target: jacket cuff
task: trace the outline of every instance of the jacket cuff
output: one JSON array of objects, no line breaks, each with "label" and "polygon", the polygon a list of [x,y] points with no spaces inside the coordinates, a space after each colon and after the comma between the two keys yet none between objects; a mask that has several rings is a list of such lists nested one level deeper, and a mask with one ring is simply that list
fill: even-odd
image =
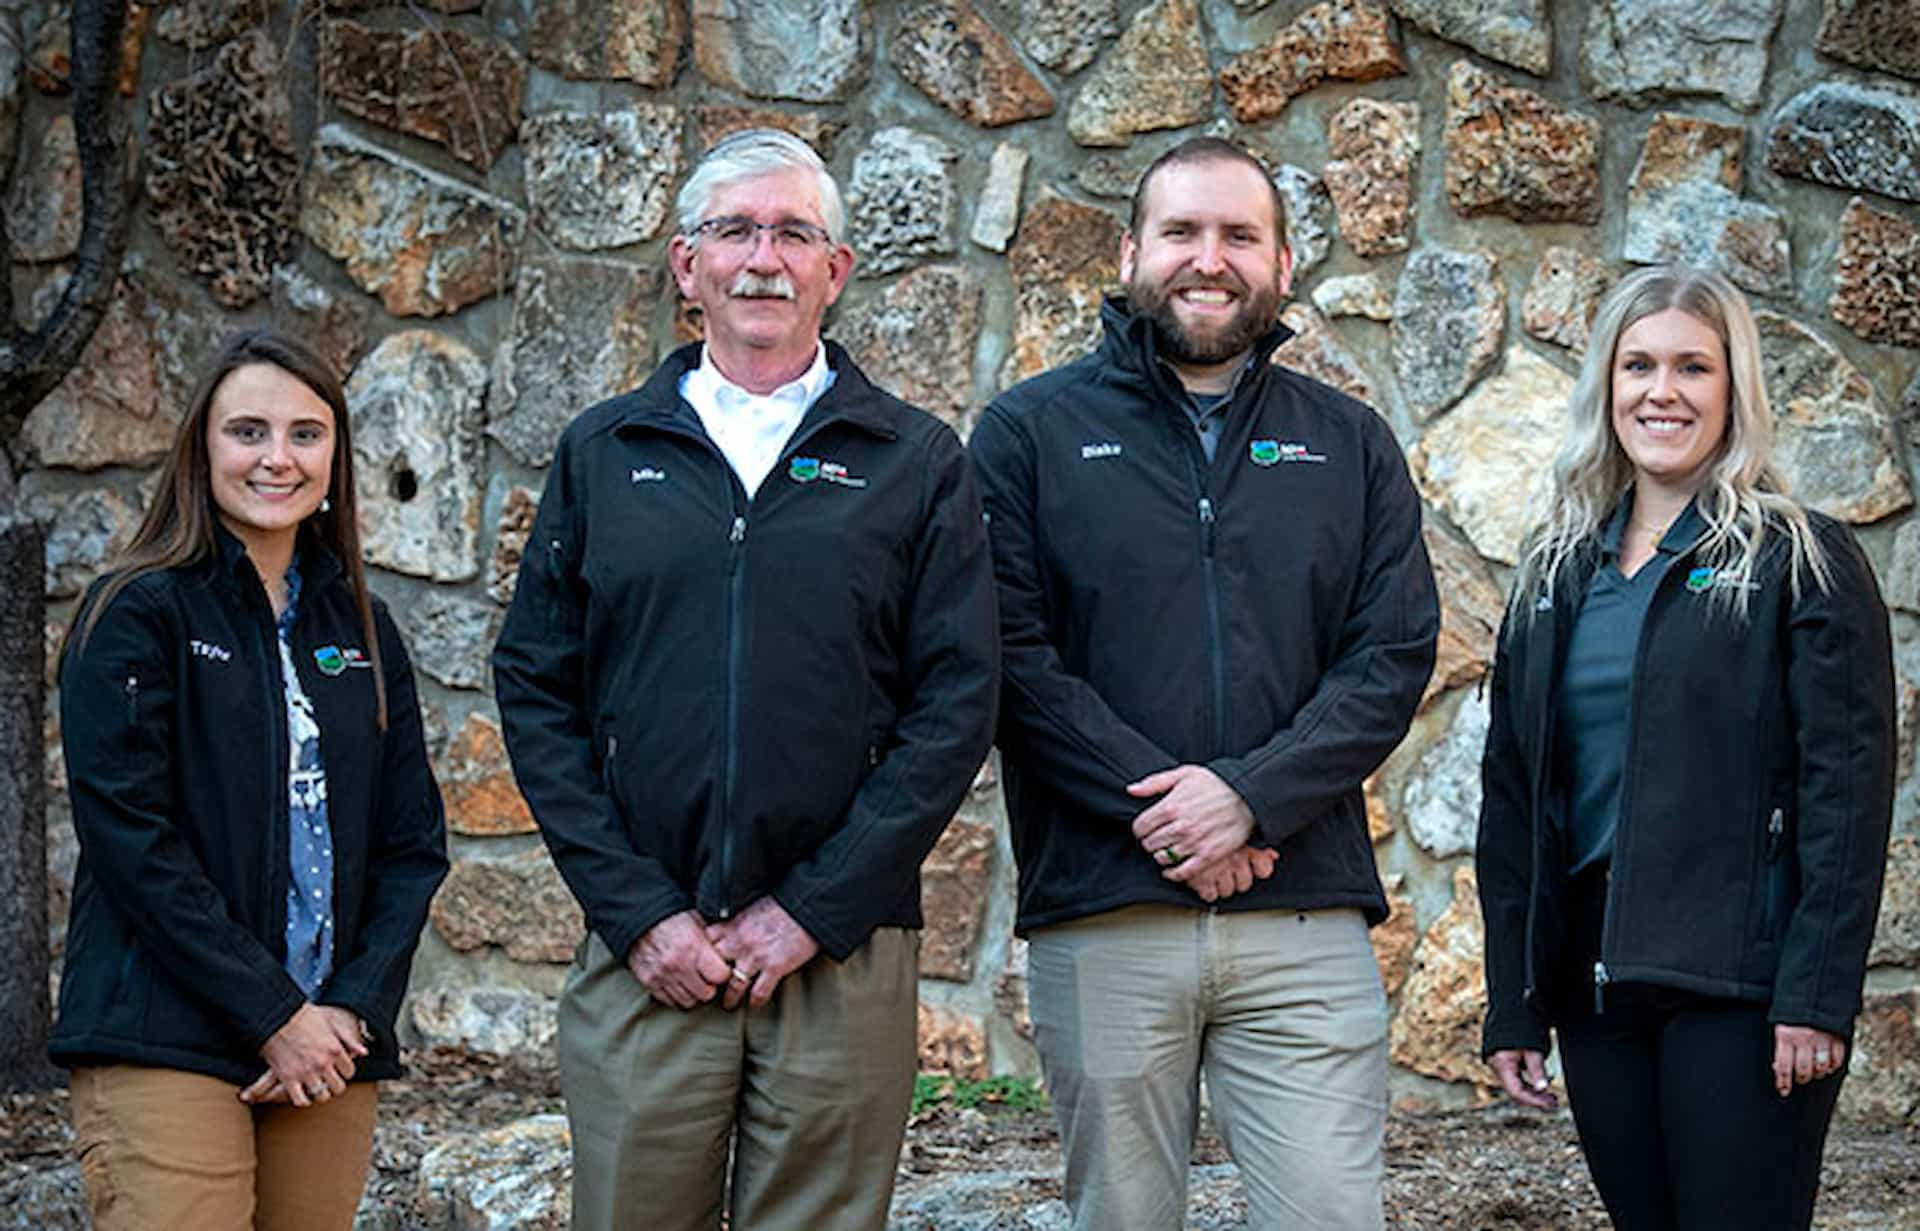
[{"label": "jacket cuff", "polygon": [[1517,1017],[1489,1015],[1484,1025],[1481,1052],[1482,1060],[1490,1058],[1493,1053],[1503,1050],[1531,1050],[1546,1054],[1551,1052],[1551,1036],[1546,1026],[1528,1012]]},{"label": "jacket cuff", "polygon": [[668,917],[693,908],[693,901],[683,895],[659,898],[647,903],[645,909],[611,918],[604,918],[593,927],[618,961],[624,964],[634,945],[653,927]]}]

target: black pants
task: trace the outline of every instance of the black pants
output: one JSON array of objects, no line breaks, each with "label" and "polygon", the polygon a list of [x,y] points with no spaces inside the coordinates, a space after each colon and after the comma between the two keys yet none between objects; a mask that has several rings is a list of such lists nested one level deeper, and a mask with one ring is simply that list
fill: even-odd
[{"label": "black pants", "polygon": [[1778,1096],[1772,1075],[1773,1033],[1764,1004],[1722,999],[1646,984],[1614,983],[1605,988],[1603,1012],[1596,1012],[1592,994],[1592,956],[1598,952],[1598,921],[1605,881],[1595,876],[1595,894],[1575,894],[1573,951],[1582,955],[1582,977],[1570,981],[1587,992],[1564,1005],[1558,1036],[1572,1111],[1594,1182],[1618,1231],[1805,1231],[1811,1222],[1825,1137],[1842,1080],[1838,1073]]}]

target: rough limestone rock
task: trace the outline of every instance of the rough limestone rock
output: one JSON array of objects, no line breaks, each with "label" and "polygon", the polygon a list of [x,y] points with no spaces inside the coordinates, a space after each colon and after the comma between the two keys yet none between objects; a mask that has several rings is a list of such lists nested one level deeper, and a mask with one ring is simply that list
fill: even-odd
[{"label": "rough limestone rock", "polygon": [[184,46],[195,51],[203,51],[245,33],[260,21],[263,13],[255,0],[177,0],[162,10],[154,27],[155,34],[162,40]]},{"label": "rough limestone rock", "polygon": [[1398,1009],[1390,1027],[1390,1059],[1397,1065],[1440,1080],[1470,1083],[1485,1090],[1498,1090],[1499,1081],[1478,1055],[1487,996],[1483,965],[1484,927],[1479,908],[1476,877],[1468,865],[1455,868],[1453,904],[1426,931],[1415,954],[1414,967],[1401,990]]},{"label": "rough limestone rock", "polygon": [[1347,103],[1330,119],[1328,142],[1331,156],[1321,173],[1338,216],[1340,232],[1356,255],[1372,257],[1407,250],[1414,206],[1412,174],[1419,150],[1419,111],[1417,103],[1392,103],[1362,96]]},{"label": "rough limestone rock", "polygon": [[466,952],[488,944],[503,947],[510,958],[521,962],[570,963],[585,932],[584,915],[543,847],[506,857],[456,859],[430,907],[430,919],[442,938],[457,951]]},{"label": "rough limestone rock", "polygon": [[1393,364],[1406,401],[1416,421],[1423,424],[1456,402],[1499,354],[1506,314],[1505,282],[1494,255],[1484,250],[1460,251],[1427,247],[1412,255],[1403,267],[1394,302],[1391,341]]},{"label": "rough limestone rock", "polygon": [[694,56],[700,72],[712,83],[750,97],[822,103],[844,101],[864,85],[873,53],[870,0],[765,0],[749,4],[731,0],[693,0]]},{"label": "rough limestone rock", "polygon": [[1920,371],[1918,369],[1903,395],[1899,412],[1905,435],[1910,447],[1920,449]]},{"label": "rough limestone rock", "polygon": [[572,1225],[571,1185],[572,1167],[571,1141],[565,1114],[552,1113],[519,1120],[500,1129],[450,1139],[427,1153],[419,1163],[416,1198],[424,1231],[563,1231]]},{"label": "rough limestone rock", "polygon": [[979,336],[982,289],[980,277],[961,265],[941,265],[918,268],[892,284],[886,292],[842,313],[832,332],[872,381],[910,403],[935,414],[964,435],[971,425],[974,350]]},{"label": "rough limestone rock", "polygon": [[680,167],[681,113],[677,107],[639,103],[627,109],[586,112],[551,112],[527,118],[521,128],[532,220],[541,233],[566,248],[590,251],[621,247],[654,238],[667,220]]},{"label": "rough limestone rock", "polygon": [[516,205],[409,162],[363,140],[339,125],[328,125],[317,134],[305,178],[300,228],[317,246],[344,264],[347,274],[364,290],[379,297],[389,313],[398,316],[433,316],[446,314],[511,287],[526,216]]},{"label": "rough limestone rock", "polygon": [[1315,310],[1306,304],[1292,303],[1283,310],[1280,322],[1295,334],[1274,352],[1271,362],[1302,373],[1376,408],[1380,405],[1377,388],[1362,363]]},{"label": "rough limestone rock", "polygon": [[538,504],[539,493],[530,487],[515,485],[508,489],[502,501],[497,523],[495,544],[489,564],[487,594],[503,607],[511,603],[516,589],[518,569],[530,534]]},{"label": "rough limestone rock", "polygon": [[986,127],[996,127],[1052,114],[1055,100],[1045,85],[1023,64],[1011,45],[967,0],[929,0],[903,12],[889,47],[889,59],[898,72],[933,100],[964,120]]},{"label": "rough limestone rock", "polygon": [[1423,536],[1441,599],[1441,623],[1436,662],[1421,702],[1423,710],[1446,691],[1476,683],[1488,673],[1495,653],[1497,635],[1505,605],[1504,593],[1476,551],[1430,521],[1423,528]]},{"label": "rough limestone rock", "polygon": [[1775,461],[1790,479],[1796,497],[1825,513],[1862,525],[1912,506],[1911,480],[1899,456],[1893,421],[1883,408],[1871,383],[1833,346],[1791,318],[1772,312],[1756,312],[1767,391],[1775,416]]},{"label": "rough limestone rock", "polygon": [[1891,607],[1920,614],[1920,519],[1910,519],[1902,524],[1894,537],[1888,566],[1882,571],[1880,579],[1884,601]]},{"label": "rough limestone rock", "polygon": [[1590,337],[1591,325],[1601,300],[1615,279],[1607,264],[1572,247],[1552,246],[1542,254],[1522,300],[1522,325],[1532,337],[1570,349],[1576,356],[1583,353]]},{"label": "rough limestone rock", "polygon": [[1025,939],[1010,936],[1002,971],[994,981],[994,1001],[996,1010],[1009,1022],[1020,1037],[1031,1040],[1034,1033],[1028,997],[1028,948]]},{"label": "rough limestone rock", "polygon": [[1389,32],[1387,11],[1375,0],[1327,0],[1308,9],[1279,31],[1266,45],[1236,57],[1221,70],[1219,80],[1223,96],[1238,122],[1255,123],[1281,114],[1291,99],[1330,79],[1364,83],[1406,73],[1406,60]]},{"label": "rough limestone rock", "polygon": [[1533,91],[1502,85],[1497,78],[1466,60],[1458,60],[1449,71],[1445,136],[1447,194],[1453,209],[1464,217],[1495,213],[1523,222],[1568,222],[1592,225],[1600,219],[1599,162],[1600,121],[1563,110]]},{"label": "rough limestone rock", "polygon": [[1025,51],[1037,62],[1064,75],[1072,75],[1092,62],[1102,42],[1121,33],[1116,0],[1021,0],[1016,35]]},{"label": "rough limestone rock", "polygon": [[1292,164],[1283,164],[1273,177],[1283,205],[1287,240],[1293,255],[1293,275],[1296,283],[1314,270],[1324,259],[1331,248],[1333,220],[1332,198],[1325,183],[1319,175]]},{"label": "rough limestone rock", "polygon": [[659,90],[672,84],[686,38],[688,22],[683,0],[539,0],[532,19],[530,55],[536,65],[576,80],[616,79]]},{"label": "rough limestone rock", "polygon": [[1137,13],[1118,41],[1107,51],[1074,97],[1067,115],[1068,134],[1082,146],[1123,146],[1138,132],[1182,128],[1209,118],[1213,80],[1196,0],[1158,0]]},{"label": "rough limestone rock", "polygon": [[424,674],[450,688],[481,689],[487,685],[488,659],[497,634],[500,613],[495,605],[434,591],[399,613],[415,666]]},{"label": "rough limestone rock", "polygon": [[1739,110],[1752,110],[1762,97],[1767,69],[1768,47],[1781,16],[1784,0],[1596,0],[1587,7],[1587,20],[1580,52],[1580,73],[1591,95],[1641,108],[1661,97],[1700,96],[1719,98]]},{"label": "rough limestone rock", "polygon": [[348,113],[446,146],[456,157],[481,170],[490,167],[513,138],[520,124],[527,69],[518,52],[506,41],[475,37],[451,25],[405,30],[374,30],[349,19],[328,21],[322,48],[321,78],[329,100]]},{"label": "rough limestone rock", "polygon": [[44,547],[46,598],[61,599],[77,596],[94,579],[125,543],[137,526],[142,512],[110,487],[62,488],[45,481],[46,471],[30,471],[19,480],[16,496],[20,513],[49,524]]},{"label": "rough limestone rock", "polygon": [[345,390],[353,420],[363,550],[368,563],[442,582],[464,581],[478,573],[478,531],[485,476],[480,417],[487,370],[477,355],[456,340],[429,331],[413,330],[388,336],[356,369]]},{"label": "rough limestone rock", "polygon": [[581,409],[641,385],[653,364],[649,321],[661,289],[661,275],[655,267],[580,258],[523,266],[516,287],[513,318],[507,342],[497,353],[486,431],[520,462],[538,468],[548,465],[563,428]]},{"label": "rough limestone rock", "polygon": [[957,191],[950,171],[960,153],[941,139],[903,126],[881,129],[855,159],[848,191],[852,242],[860,257],[857,272],[868,277],[895,272],[914,264],[919,257],[955,253],[954,233]]},{"label": "rough limestone rock", "polygon": [[1848,1059],[1849,1075],[1842,1087],[1836,1114],[1843,1119],[1881,1126],[1911,1126],[1920,1115],[1920,990],[1867,994],[1857,1024],[1853,1053]]},{"label": "rough limestone rock", "polygon": [[807,142],[825,159],[831,159],[834,139],[844,126],[816,112],[790,113],[768,108],[721,105],[704,105],[694,109],[694,122],[698,147],[703,153],[729,134],[751,128],[772,128],[788,132]]},{"label": "rough limestone rock", "polygon": [[1413,901],[1405,892],[1405,877],[1397,872],[1383,878],[1390,913],[1387,920],[1369,931],[1369,939],[1379,966],[1385,992],[1390,998],[1399,991],[1412,967],[1414,953],[1420,938]]},{"label": "rough limestone rock", "polygon": [[1369,839],[1372,844],[1377,846],[1391,837],[1397,828],[1393,812],[1385,795],[1380,772],[1376,771],[1362,782],[1363,797],[1367,818]]},{"label": "rough limestone rock", "polygon": [[1642,264],[1685,263],[1719,270],[1740,286],[1760,294],[1783,295],[1792,292],[1791,267],[1785,217],[1776,209],[1741,198],[1743,128],[1671,113],[1656,115],[1629,185],[1624,258]]},{"label": "rough limestone rock", "polygon": [[330,367],[338,379],[345,380],[367,347],[366,314],[359,300],[351,303],[318,284],[295,265],[283,265],[274,271],[271,308],[277,326],[303,339]]},{"label": "rough limestone rock", "polygon": [[423,988],[409,998],[407,1007],[413,1025],[425,1047],[454,1049],[475,1056],[519,1061],[534,1067],[550,1067],[557,1036],[557,1004],[552,998],[521,989],[506,987],[440,987]]},{"label": "rough limestone rock", "polygon": [[1819,52],[1862,68],[1898,74],[1911,79],[1920,79],[1920,24],[1909,0],[1823,0],[1821,22],[1814,45]]},{"label": "rough limestone rock", "polygon": [[1030,156],[1024,148],[1004,141],[996,147],[990,159],[987,178],[976,204],[970,237],[974,243],[991,251],[1004,253],[1017,228],[1021,195]]},{"label": "rough limestone rock", "polygon": [[1331,318],[1358,316],[1381,322],[1391,320],[1393,312],[1393,290],[1379,270],[1328,278],[1314,287],[1311,296],[1315,306],[1325,315]]},{"label": "rough limestone rock", "polygon": [[1563,437],[1573,378],[1518,344],[1509,348],[1502,370],[1485,381],[1447,415],[1432,425],[1409,453],[1409,465],[1425,499],[1467,535],[1479,555],[1508,565],[1517,562],[1519,545],[1541,509],[1554,455]]},{"label": "rough limestone rock", "polygon": [[1465,45],[1493,60],[1545,77],[1551,64],[1552,24],[1546,0],[1388,0],[1398,17],[1442,38]]},{"label": "rough limestone rock", "polygon": [[971,982],[976,968],[977,948],[993,883],[991,876],[996,835],[991,823],[959,817],[949,825],[922,867],[922,905],[925,922],[920,959],[921,976],[960,983]]},{"label": "rough limestone rock", "polygon": [[72,69],[70,57],[71,37],[71,15],[69,6],[52,6],[34,32],[26,63],[27,75],[37,90],[46,95],[64,95],[69,91]]},{"label": "rough limestone rock", "polygon": [[448,828],[456,834],[487,837],[535,832],[536,826],[526,802],[517,789],[498,720],[488,715],[477,712],[470,714],[434,762],[445,808]]},{"label": "rough limestone rock", "polygon": [[12,1227],[42,1231],[86,1231],[94,1225],[88,1214],[87,1188],[79,1162],[60,1160],[10,1176],[1,1191]]},{"label": "rough limestone rock", "polygon": [[1840,219],[1840,238],[1830,310],[1834,319],[1869,341],[1896,346],[1920,347],[1920,228],[1901,216],[1873,208],[1856,196],[1849,203]]},{"label": "rough limestone rock", "polygon": [[1119,246],[1124,224],[1108,212],[1048,194],[1029,208],[1019,235],[1007,254],[1015,292],[1016,316],[1012,351],[1002,383],[1007,385],[1070,361],[1093,348],[1100,336],[1100,305],[1104,294],[1117,286]]},{"label": "rough limestone rock", "polygon": [[1767,134],[1767,163],[1777,173],[1844,188],[1875,193],[1908,201],[1920,201],[1920,92],[1911,87],[1867,86],[1831,80],[1817,84],[1794,96],[1775,113]]},{"label": "rough limestone rock", "polygon": [[213,297],[226,308],[247,308],[269,290],[273,268],[280,264],[292,240],[300,172],[286,83],[288,75],[269,36],[258,30],[223,46],[206,67],[151,94],[145,160],[147,166],[146,199],[157,228],[184,268],[207,280]]},{"label": "rough limestone rock", "polygon": [[81,226],[81,175],[77,145],[71,115],[61,114],[30,131],[6,210],[7,232],[14,262],[38,262],[62,260],[72,256],[78,248]]},{"label": "rough limestone rock", "polygon": [[[143,311],[145,300],[143,285],[125,277],[117,285],[108,310],[80,358],[53,391],[29,412],[19,436],[22,462],[27,466],[64,467],[89,471],[112,465],[144,466],[159,463],[170,447],[181,409],[163,400],[151,327]],[[58,279],[34,299],[36,309],[65,285]]]},{"label": "rough limestone rock", "polygon": [[985,1031],[983,1024],[963,1012],[921,1003],[918,1009],[918,1068],[920,1072],[947,1075],[964,1080],[982,1080],[988,1075]]},{"label": "rough limestone rock", "polygon": [[1892,839],[1889,845],[1879,919],[1868,959],[1870,965],[1910,966],[1920,962],[1920,838],[1909,836]]},{"label": "rough limestone rock", "polygon": [[1446,859],[1473,852],[1481,800],[1480,763],[1485,746],[1489,717],[1489,701],[1483,689],[1465,692],[1446,735],[1424,753],[1404,792],[1403,807],[1409,833],[1423,850],[1436,859]]}]

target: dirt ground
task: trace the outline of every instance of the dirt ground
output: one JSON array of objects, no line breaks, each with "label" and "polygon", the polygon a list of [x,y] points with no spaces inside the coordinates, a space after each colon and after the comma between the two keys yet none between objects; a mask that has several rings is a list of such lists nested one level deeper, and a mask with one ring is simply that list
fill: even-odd
[{"label": "dirt ground", "polygon": [[[1508,1231],[1583,1231],[1608,1227],[1579,1156],[1570,1120],[1496,1108],[1481,1111],[1393,1115],[1388,1126],[1387,1224],[1393,1228]],[[371,1185],[381,1204],[393,1208],[411,1205],[417,1161],[433,1146],[455,1134],[498,1127],[530,1114],[562,1110],[556,1084],[550,1075],[517,1073],[428,1057],[409,1080],[385,1083]],[[960,1111],[944,1108],[924,1114],[911,1125],[901,1167],[899,1196],[906,1201],[962,1174],[1039,1173],[1019,1196],[1036,1202],[1058,1195],[1059,1154],[1054,1124],[1046,1113]],[[1879,1130],[1837,1124],[1828,1142],[1816,1228],[1920,1229],[1920,1125]],[[61,1167],[70,1161],[65,1091],[0,1099],[0,1175]],[[1194,1161],[1202,1166],[1227,1160],[1217,1140],[1207,1138]]]}]

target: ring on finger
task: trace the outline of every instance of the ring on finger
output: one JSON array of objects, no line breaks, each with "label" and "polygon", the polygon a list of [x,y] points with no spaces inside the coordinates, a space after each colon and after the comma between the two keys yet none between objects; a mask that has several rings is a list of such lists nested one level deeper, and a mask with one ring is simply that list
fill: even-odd
[{"label": "ring on finger", "polygon": [[1831,1056],[1829,1052],[1825,1051],[1817,1051],[1814,1055],[1814,1061],[1816,1066],[1824,1068],[1830,1064],[1831,1060]]},{"label": "ring on finger", "polygon": [[1177,867],[1186,859],[1186,855],[1170,845],[1159,849],[1159,859],[1165,867]]},{"label": "ring on finger", "polygon": [[754,973],[745,970],[735,965],[730,972],[729,981],[742,986],[750,985],[754,978]]}]

